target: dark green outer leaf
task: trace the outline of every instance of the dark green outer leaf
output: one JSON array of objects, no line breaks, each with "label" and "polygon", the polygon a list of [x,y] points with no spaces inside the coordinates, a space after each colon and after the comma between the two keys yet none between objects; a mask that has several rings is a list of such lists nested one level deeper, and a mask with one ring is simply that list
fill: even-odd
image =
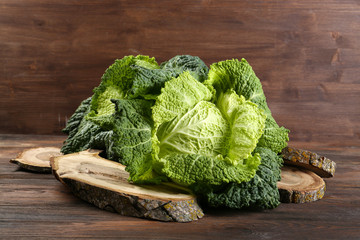
[{"label": "dark green outer leaf", "polygon": [[85,115],[89,112],[91,100],[91,97],[89,97],[81,102],[81,103],[75,111],[74,113],[69,119],[66,124],[66,126],[62,131],[67,134],[76,129],[77,129]]},{"label": "dark green outer leaf", "polygon": [[169,69],[179,74],[186,71],[189,71],[192,76],[197,80],[202,83],[207,77],[207,76],[209,69],[206,65],[200,58],[196,56],[186,55],[178,55],[163,63],[159,66],[163,69]]},{"label": "dark green outer leaf", "polygon": [[192,187],[195,192],[201,196],[206,204],[211,207],[226,207],[239,209],[244,208],[266,209],[275,208],[280,204],[279,198],[280,198],[276,182],[280,180],[280,168],[283,160],[275,153],[268,149],[259,147],[255,149],[254,153],[259,153],[261,157],[261,163],[256,173],[255,177],[248,182],[244,182],[239,184],[233,183],[219,186],[207,185],[193,185]]},{"label": "dark green outer leaf", "polygon": [[148,69],[137,65],[133,65],[132,68],[135,73],[133,82],[131,87],[127,93],[128,98],[133,99],[131,98],[135,98],[142,97],[148,99],[150,98],[155,99],[157,95],[161,94],[161,88],[164,87],[165,82],[166,82],[173,78],[178,76],[178,72],[171,69]]}]

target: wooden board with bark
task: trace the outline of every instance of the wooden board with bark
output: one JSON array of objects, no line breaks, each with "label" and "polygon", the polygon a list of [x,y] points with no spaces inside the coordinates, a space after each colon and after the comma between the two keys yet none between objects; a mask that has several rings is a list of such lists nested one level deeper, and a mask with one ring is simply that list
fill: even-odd
[{"label": "wooden board with bark", "polygon": [[91,151],[90,150],[51,158],[51,164],[54,174],[58,180],[70,188],[74,195],[102,209],[117,212],[124,215],[163,221],[188,222],[202,218],[204,214],[198,204],[194,195],[187,189],[173,184],[149,185],[136,185],[128,182],[129,175],[125,170],[125,166],[113,161],[108,160],[100,157],[98,151]]},{"label": "wooden board with bark", "polygon": [[325,157],[313,152],[288,146],[282,150],[282,155],[284,162],[284,164],[289,165],[301,167],[309,170],[315,173],[321,177],[333,177],[335,173],[336,166],[335,162]]},{"label": "wooden board with bark", "polygon": [[10,162],[16,164],[21,168],[34,172],[45,173],[51,173],[50,158],[53,156],[57,156],[61,155],[60,148],[54,147],[39,147],[35,148],[25,149],[24,151],[20,152],[16,158],[10,160]]},{"label": "wooden board with bark", "polygon": [[280,201],[283,203],[303,203],[316,201],[324,197],[326,186],[324,180],[313,172],[308,170],[302,170],[295,167],[285,166],[281,169],[281,181],[278,182],[278,187],[280,195]]}]

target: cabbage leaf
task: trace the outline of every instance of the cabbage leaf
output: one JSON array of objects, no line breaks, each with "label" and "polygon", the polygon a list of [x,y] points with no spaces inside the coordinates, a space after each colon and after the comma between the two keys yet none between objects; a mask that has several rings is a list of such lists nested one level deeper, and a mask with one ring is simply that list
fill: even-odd
[{"label": "cabbage leaf", "polygon": [[164,87],[165,82],[177,77],[184,72],[189,72],[191,76],[195,78],[197,81],[202,82],[206,79],[209,68],[206,65],[199,57],[187,55],[180,55],[172,58],[166,62],[162,63],[159,69],[149,68],[138,65],[133,65],[131,66],[135,73],[132,85],[128,92],[128,98],[136,98],[141,97],[147,99],[154,99],[160,94],[162,86]]},{"label": "cabbage leaf", "polygon": [[227,153],[227,137],[229,130],[229,124],[223,117],[218,108],[212,103],[205,101],[201,101],[194,106],[194,107],[190,109],[184,114],[179,116],[172,120],[161,125],[157,131],[157,135],[160,150],[158,156],[161,157],[174,153],[199,154],[207,156],[216,156],[220,154],[223,155]]},{"label": "cabbage leaf", "polygon": [[164,62],[160,65],[161,69],[166,70],[170,70],[178,73],[178,75],[186,71],[190,73],[197,81],[202,82],[207,79],[207,77],[209,69],[205,63],[198,57],[197,56],[185,55],[177,55],[169,60],[165,62]]},{"label": "cabbage leaf", "polygon": [[277,182],[281,180],[281,173],[280,168],[282,164],[282,158],[268,148],[257,147],[254,152],[256,154],[260,154],[261,158],[261,162],[255,176],[248,182],[237,183],[233,182],[219,186],[200,184],[191,186],[195,193],[202,197],[202,201],[207,205],[213,207],[220,207],[224,206],[238,209],[245,208],[268,209],[277,207],[280,203],[279,198],[280,200],[279,192],[277,186]]},{"label": "cabbage leaf", "polygon": [[234,59],[232,60],[226,60],[212,64],[209,71],[208,78],[204,83],[213,87],[216,91],[216,97],[219,98],[223,92],[232,89],[239,95],[243,96],[248,100],[258,105],[259,108],[263,109],[265,114],[267,115],[267,119],[265,125],[264,133],[259,141],[259,146],[270,148],[275,152],[279,153],[283,148],[287,146],[287,141],[289,140],[288,135],[289,130],[283,127],[279,127],[273,117],[267,104],[265,95],[262,88],[261,82],[255,74],[252,68],[245,59],[240,60]]},{"label": "cabbage leaf", "polygon": [[246,181],[248,181],[254,177],[256,169],[260,163],[261,159],[259,154],[255,154],[246,159],[245,164],[240,164],[234,165],[223,160],[222,155],[219,155],[214,157],[198,154],[185,154],[173,153],[166,156],[160,160],[163,165],[161,170],[165,175],[178,184],[187,186],[192,185],[210,184],[217,185],[230,182],[239,183]]},{"label": "cabbage leaf", "polygon": [[258,144],[258,140],[263,135],[266,116],[263,112],[263,110],[258,108],[256,104],[246,100],[242,95],[238,95],[232,90],[220,95],[217,99],[216,105],[222,112],[230,126],[230,133],[228,147],[228,151],[225,160],[226,160],[233,164],[237,164],[250,157],[252,152]]},{"label": "cabbage leaf", "polygon": [[91,103],[91,109],[94,115],[110,115],[115,112],[115,105],[111,101],[111,99],[122,99],[127,98],[128,92],[131,88],[134,80],[135,71],[133,66],[137,66],[149,69],[156,69],[160,68],[154,58],[150,58],[142,55],[135,56],[127,56],[121,59],[117,59],[114,64],[109,67],[102,76],[100,85],[93,90],[94,92]]},{"label": "cabbage leaf", "polygon": [[204,85],[196,80],[189,72],[185,72],[176,78],[175,78],[170,81],[166,82],[164,87],[161,92],[161,93],[157,98],[155,104],[153,108],[153,117],[156,127],[163,123],[171,120],[176,117],[185,113],[197,103],[202,100],[207,101],[211,100],[212,96],[212,92]]}]

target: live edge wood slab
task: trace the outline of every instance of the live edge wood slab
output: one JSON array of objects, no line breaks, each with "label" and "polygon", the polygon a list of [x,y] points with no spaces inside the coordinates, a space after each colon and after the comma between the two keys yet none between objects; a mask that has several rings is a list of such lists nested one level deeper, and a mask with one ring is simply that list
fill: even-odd
[{"label": "live edge wood slab", "polygon": [[0,239],[54,239],[58,238],[109,239],[123,238],[130,239],[267,239],[360,239],[360,149],[355,147],[345,149],[320,143],[290,142],[292,146],[314,151],[331,159],[337,163],[336,174],[334,178],[324,178],[327,188],[325,196],[319,201],[303,204],[281,204],[277,209],[262,211],[240,211],[225,209],[211,209],[206,211],[204,217],[200,220],[188,223],[169,223],[124,216],[99,209],[74,196],[69,189],[61,184],[50,174],[38,174],[21,170],[17,165],[9,163],[9,159],[15,158],[19,152],[27,148],[44,147],[60,147],[65,137],[61,136],[19,135],[0,135]]},{"label": "live edge wood slab", "polygon": [[125,166],[117,162],[108,160],[98,156],[101,151],[89,149],[81,152],[59,156],[55,156],[51,158],[51,166],[53,173],[57,179],[71,189],[74,195],[102,209],[119,213],[123,215],[170,222],[188,222],[196,220],[204,216],[203,212],[197,202],[196,196],[191,193],[188,189],[169,183],[165,183],[157,185],[136,185],[128,182],[129,173],[125,171]]}]

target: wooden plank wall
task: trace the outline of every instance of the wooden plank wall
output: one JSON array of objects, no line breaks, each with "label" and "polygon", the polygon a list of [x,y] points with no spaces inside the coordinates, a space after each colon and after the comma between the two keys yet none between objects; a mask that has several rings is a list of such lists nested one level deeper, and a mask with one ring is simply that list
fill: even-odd
[{"label": "wooden plank wall", "polygon": [[105,69],[116,59],[124,56],[141,54],[154,56],[159,63],[179,54],[199,55],[207,64],[226,59],[243,57],[248,60],[261,80],[271,109],[276,120],[291,130],[291,141],[316,142],[329,145],[348,146],[360,146],[360,6],[357,0],[326,0],[322,1],[300,0],[287,1],[277,0],[259,1],[217,0],[152,1],[110,0],[61,1],[57,0],[0,0],[0,133],[58,134],[81,100],[91,95],[93,88],[99,84],[99,80]]}]

